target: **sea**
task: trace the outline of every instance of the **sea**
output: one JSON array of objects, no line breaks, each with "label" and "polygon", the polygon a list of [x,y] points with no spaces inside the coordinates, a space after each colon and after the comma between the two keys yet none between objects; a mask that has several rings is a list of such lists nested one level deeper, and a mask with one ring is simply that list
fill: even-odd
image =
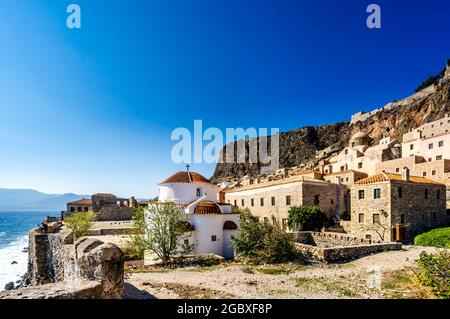
[{"label": "sea", "polygon": [[26,250],[28,247],[28,234],[29,230],[39,225],[46,216],[58,216],[58,212],[48,212],[16,211],[12,212],[4,211],[0,211],[0,291],[4,290],[5,285],[10,282],[15,282],[23,276],[27,270],[28,254]]}]

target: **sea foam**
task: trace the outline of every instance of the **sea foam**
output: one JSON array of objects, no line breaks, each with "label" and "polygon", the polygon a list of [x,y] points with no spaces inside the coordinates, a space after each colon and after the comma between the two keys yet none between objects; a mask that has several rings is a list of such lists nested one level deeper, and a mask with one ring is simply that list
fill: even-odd
[{"label": "sea foam", "polygon": [[[20,280],[27,270],[28,254],[29,253],[23,252],[23,248],[28,247],[28,235],[17,238],[17,239],[8,245],[0,248],[0,291],[3,291],[6,284],[10,282]],[[18,264],[13,264],[14,260]]]}]

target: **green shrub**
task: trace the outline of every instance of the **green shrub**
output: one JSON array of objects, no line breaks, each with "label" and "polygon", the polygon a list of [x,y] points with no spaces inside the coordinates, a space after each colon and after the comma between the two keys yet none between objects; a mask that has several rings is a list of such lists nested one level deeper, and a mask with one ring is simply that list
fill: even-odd
[{"label": "green shrub", "polygon": [[237,255],[246,259],[254,263],[278,263],[293,260],[297,257],[297,255],[292,236],[286,233],[277,225],[272,224],[267,221],[260,222],[258,218],[245,211],[241,218],[239,233],[238,237],[232,239],[233,246]]},{"label": "green shrub", "polygon": [[414,238],[414,244],[420,246],[428,246],[444,248],[450,248],[450,227],[445,228],[441,228],[435,229],[425,233],[419,235]]},{"label": "green shrub", "polygon": [[83,236],[87,235],[88,230],[91,228],[95,215],[92,211],[87,212],[78,212],[64,218],[64,223],[67,227],[73,231],[74,239],[76,240]]},{"label": "green shrub", "polygon": [[295,206],[290,208],[289,212],[288,220],[288,224],[291,229],[295,229],[303,231],[313,231],[321,229],[328,221],[327,217],[318,207],[314,206],[302,205],[304,206]]},{"label": "green shrub", "polygon": [[450,252],[446,250],[443,250],[434,254],[428,254],[425,252],[421,252],[418,262],[419,269],[418,274],[419,281],[424,285],[430,287],[434,294],[439,298],[450,299]]}]

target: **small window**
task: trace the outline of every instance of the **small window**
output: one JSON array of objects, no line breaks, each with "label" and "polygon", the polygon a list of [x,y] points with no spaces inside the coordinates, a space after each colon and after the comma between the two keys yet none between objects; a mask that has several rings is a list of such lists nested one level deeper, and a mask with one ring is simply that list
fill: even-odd
[{"label": "small window", "polygon": [[252,197],[251,201],[251,205],[253,208],[254,204],[254,199]]},{"label": "small window", "polygon": [[243,198],[241,201],[241,206],[244,207],[245,205],[245,201]]},{"label": "small window", "polygon": [[84,210],[84,212],[88,212],[89,211],[88,207],[85,207]]},{"label": "small window", "polygon": [[216,235],[212,235],[211,237],[211,241],[214,242],[218,241],[217,240],[217,236]]},{"label": "small window", "polygon": [[314,205],[319,205],[320,201],[319,195],[314,195]]},{"label": "small window", "polygon": [[372,235],[368,234],[365,236],[367,240],[371,240],[371,236]]},{"label": "small window", "polygon": [[398,197],[401,198],[403,197],[403,189],[404,188],[400,187],[398,189]]},{"label": "small window", "polygon": [[286,196],[286,205],[291,205],[291,196]]},{"label": "small window", "polygon": [[275,197],[271,197],[271,205],[274,206],[275,206]]},{"label": "small window", "polygon": [[439,141],[439,147],[443,147],[444,145],[444,141]]},{"label": "small window", "polygon": [[264,206],[264,198],[260,198],[260,206]]},{"label": "small window", "polygon": [[429,149],[433,149],[433,145],[431,142],[428,146]]},{"label": "small window", "polygon": [[426,177],[427,176],[427,172],[425,170],[423,173],[423,177]]},{"label": "small window", "polygon": [[381,189],[377,188],[378,189],[374,189],[374,199],[380,199],[381,197]]},{"label": "small window", "polygon": [[288,219],[282,219],[282,228],[283,230],[287,230],[288,226],[287,221],[288,223]]},{"label": "small window", "polygon": [[201,197],[201,192],[200,188],[197,188],[196,191],[196,195],[197,197]]},{"label": "small window", "polygon": [[75,212],[75,207],[70,207],[70,212]]},{"label": "small window", "polygon": [[348,153],[348,149],[346,149],[345,152],[346,156]]},{"label": "small window", "polygon": [[359,223],[364,223],[364,214],[359,214]]},{"label": "small window", "polygon": [[234,200],[234,206],[237,206],[237,200]]},{"label": "small window", "polygon": [[378,214],[373,214],[373,224],[380,224],[380,215]]},{"label": "small window", "polygon": [[436,156],[436,160],[442,160],[443,159],[442,155],[438,155],[440,156]]},{"label": "small window", "polygon": [[413,150],[414,148],[414,144],[411,144],[410,146],[410,150]]},{"label": "small window", "polygon": [[82,207],[77,207],[77,211],[80,212],[82,212]]},{"label": "small window", "polygon": [[361,169],[363,168],[363,163],[361,162],[359,163],[358,164],[358,168]]},{"label": "small window", "polygon": [[400,168],[396,168],[396,172],[399,173],[400,172]]},{"label": "small window", "polygon": [[436,170],[432,170],[432,176],[435,176],[437,174]]},{"label": "small window", "polygon": [[427,189],[425,189],[424,194],[425,199],[428,199],[429,195],[429,190]]},{"label": "small window", "polygon": [[364,199],[365,197],[365,191],[363,190],[359,190],[358,193],[358,198],[360,199]]},{"label": "small window", "polygon": [[405,224],[405,216],[406,215],[402,214],[400,216],[400,224]]}]

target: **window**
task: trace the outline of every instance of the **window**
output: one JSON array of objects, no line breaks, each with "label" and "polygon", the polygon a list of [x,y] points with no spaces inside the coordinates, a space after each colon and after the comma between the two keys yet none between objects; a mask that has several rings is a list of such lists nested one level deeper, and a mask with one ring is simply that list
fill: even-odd
[{"label": "window", "polygon": [[360,199],[364,199],[365,197],[365,191],[363,190],[359,190],[358,193],[358,198]]},{"label": "window", "polygon": [[444,145],[444,141],[439,141],[439,147],[443,147]]},{"label": "window", "polygon": [[245,201],[243,198],[241,201],[242,206],[244,207],[245,205]]},{"label": "window", "polygon": [[75,212],[75,207],[70,207],[70,212]]},{"label": "window", "polygon": [[291,196],[286,196],[286,205],[291,205]]},{"label": "window", "polygon": [[213,242],[217,241],[217,236],[216,235],[212,235],[211,237],[211,241]]},{"label": "window", "polygon": [[77,211],[80,212],[82,212],[82,207],[77,207]]},{"label": "window", "polygon": [[437,173],[436,170],[432,170],[432,174],[434,177]]},{"label": "window", "polygon": [[271,197],[271,205],[274,206],[275,206],[275,197]]},{"label": "window", "polygon": [[334,204],[334,200],[332,198],[331,200],[331,204]]},{"label": "window", "polygon": [[264,198],[260,198],[260,206],[264,206]]},{"label": "window", "polygon": [[381,189],[377,188],[378,189],[374,189],[374,199],[380,199],[381,197]]},{"label": "window", "polygon": [[427,172],[425,172],[427,171],[423,172],[423,177],[426,177],[427,176]]},{"label": "window", "polygon": [[198,188],[196,190],[196,196],[199,197],[201,196],[201,190],[202,189]]},{"label": "window", "polygon": [[237,206],[237,200],[234,200],[234,206]]},{"label": "window", "polygon": [[345,152],[346,156],[348,153],[348,149],[346,149]]},{"label": "window", "polygon": [[398,197],[401,198],[403,197],[403,189],[404,188],[400,187],[398,189]]},{"label": "window", "polygon": [[431,142],[428,146],[429,149],[433,149],[433,145]]},{"label": "window", "polygon": [[443,156],[442,158],[442,155],[438,155],[440,156],[436,156],[436,160],[442,160]]},{"label": "window", "polygon": [[282,219],[282,228],[283,230],[287,230],[288,227],[287,222],[289,220],[285,219]]},{"label": "window", "polygon": [[414,144],[411,144],[410,146],[410,150],[413,150],[414,148]]},{"label": "window", "polygon": [[371,240],[371,236],[372,235],[368,234],[365,236],[367,240]]},{"label": "window", "polygon": [[400,216],[400,224],[405,224],[405,216],[406,215],[402,214]]},{"label": "window", "polygon": [[84,212],[88,212],[89,211],[88,207],[85,207],[84,210]]},{"label": "window", "polygon": [[380,215],[378,214],[373,214],[373,224],[380,224]]},{"label": "window", "polygon": [[359,214],[359,223],[364,223],[364,214]]},{"label": "window", "polygon": [[252,197],[251,201],[251,205],[253,208],[254,204],[254,199]]},{"label": "window", "polygon": [[425,189],[424,196],[425,194],[425,199],[428,199],[429,191],[428,189]]},{"label": "window", "polygon": [[319,195],[314,195],[314,205],[319,205],[320,202]]},{"label": "window", "polygon": [[358,167],[359,169],[363,168],[363,164],[361,161],[359,164],[358,162]]},{"label": "window", "polygon": [[400,168],[396,168],[396,172],[399,173],[400,172]]}]

